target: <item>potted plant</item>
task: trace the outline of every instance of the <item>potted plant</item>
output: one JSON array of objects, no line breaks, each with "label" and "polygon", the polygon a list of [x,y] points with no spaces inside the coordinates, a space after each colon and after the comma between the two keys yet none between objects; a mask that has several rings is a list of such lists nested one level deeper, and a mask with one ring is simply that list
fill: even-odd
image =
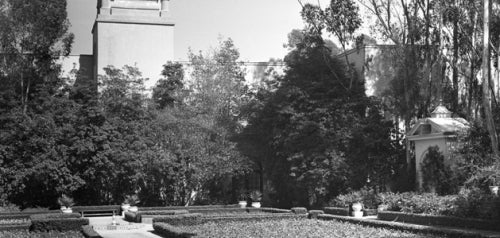
[{"label": "potted plant", "polygon": [[262,193],[260,191],[256,190],[255,190],[250,193],[250,198],[252,202],[251,206],[255,208],[259,208],[261,207],[261,203],[260,202],[262,198]]},{"label": "potted plant", "polygon": [[241,208],[243,208],[247,207],[247,193],[245,192],[241,192],[238,199],[239,201],[239,203],[237,204],[239,204]]},{"label": "potted plant", "polygon": [[122,204],[122,209],[126,208],[126,210],[132,212],[136,212],[138,211],[138,207],[136,205],[140,202],[139,197],[135,194],[131,195],[127,195],[125,198],[123,205]]},{"label": "potted plant", "polygon": [[74,204],[74,200],[70,197],[64,194],[58,199],[58,203],[61,207],[61,211],[64,213],[72,213],[71,205],[72,207]]}]

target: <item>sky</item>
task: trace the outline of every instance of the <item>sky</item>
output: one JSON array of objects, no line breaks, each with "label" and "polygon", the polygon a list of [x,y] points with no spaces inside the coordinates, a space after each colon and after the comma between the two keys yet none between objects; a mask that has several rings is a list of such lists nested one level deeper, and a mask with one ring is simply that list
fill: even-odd
[{"label": "sky", "polygon": [[[174,60],[185,61],[190,47],[194,52],[207,51],[212,47],[217,46],[219,36],[232,39],[240,52],[240,60],[254,62],[264,62],[272,58],[281,58],[288,52],[283,46],[287,41],[287,35],[293,29],[302,29],[304,25],[300,15],[301,7],[297,0],[170,0],[170,10],[176,26],[174,32]],[[97,12],[96,8],[97,0],[68,0],[68,17],[71,24],[70,31],[75,34],[75,41],[73,45],[72,55],[87,54],[92,54],[92,36],[91,31]],[[315,3],[319,0],[301,0],[305,3],[310,2]],[[323,0],[318,1],[325,6],[328,1]]]}]

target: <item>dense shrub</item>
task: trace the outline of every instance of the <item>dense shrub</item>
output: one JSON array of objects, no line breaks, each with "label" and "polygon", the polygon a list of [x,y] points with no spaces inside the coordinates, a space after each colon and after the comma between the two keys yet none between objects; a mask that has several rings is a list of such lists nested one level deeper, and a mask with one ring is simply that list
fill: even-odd
[{"label": "dense shrub", "polygon": [[344,216],[348,216],[349,214],[349,208],[347,207],[327,207],[323,208],[323,210],[326,214],[339,215]]},{"label": "dense shrub", "polygon": [[363,203],[364,207],[367,208],[377,208],[377,205],[381,203],[380,199],[374,190],[366,187],[362,189],[361,190],[349,192],[349,193],[337,196],[334,200],[330,202],[330,206],[339,207],[349,207],[352,203],[359,202]]},{"label": "dense shrub", "polygon": [[58,231],[42,232],[17,231],[16,231],[0,231],[0,237],[5,238],[84,238],[84,236],[81,231],[66,231],[62,232]]},{"label": "dense shrub", "polygon": [[71,218],[80,218],[81,216],[80,214],[76,213],[54,213],[50,214],[36,214],[30,215],[30,219],[54,219]]},{"label": "dense shrub", "polygon": [[153,223],[153,227],[156,233],[157,233],[163,236],[171,238],[188,238],[194,236],[196,236],[196,233],[190,232],[187,231],[173,226],[169,224],[161,222],[156,222],[158,223]]},{"label": "dense shrub", "polygon": [[270,208],[261,208],[262,213],[263,212],[272,213],[290,213],[293,211],[291,210],[286,209]]},{"label": "dense shrub", "polygon": [[462,189],[459,194],[455,201],[454,206],[447,214],[462,217],[476,218],[487,219],[500,220],[500,198],[489,193],[484,192],[481,188],[474,188],[472,189]]}]

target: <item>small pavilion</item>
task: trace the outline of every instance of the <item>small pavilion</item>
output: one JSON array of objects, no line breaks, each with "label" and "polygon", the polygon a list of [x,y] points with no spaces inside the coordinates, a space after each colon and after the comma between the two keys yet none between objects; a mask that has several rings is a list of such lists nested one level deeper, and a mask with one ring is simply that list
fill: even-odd
[{"label": "small pavilion", "polygon": [[438,146],[440,151],[445,157],[445,163],[452,164],[454,161],[449,161],[451,149],[455,144],[457,140],[457,133],[469,130],[469,124],[464,118],[452,117],[452,112],[440,103],[431,114],[431,118],[420,119],[407,134],[407,139],[412,142],[414,142],[415,148],[415,157],[416,181],[418,190],[422,190],[424,180],[422,172],[422,163],[428,151],[428,147]]}]

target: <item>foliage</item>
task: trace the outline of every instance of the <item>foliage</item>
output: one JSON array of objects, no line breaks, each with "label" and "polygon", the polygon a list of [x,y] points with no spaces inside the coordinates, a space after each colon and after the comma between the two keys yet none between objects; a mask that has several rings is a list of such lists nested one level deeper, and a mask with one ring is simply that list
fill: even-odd
[{"label": "foliage", "polygon": [[182,64],[178,63],[168,62],[163,66],[164,68],[161,74],[164,78],[158,80],[153,90],[152,97],[153,100],[160,110],[168,106],[173,106],[175,102],[183,102],[182,94],[180,92],[184,85],[184,72]]},{"label": "foliage", "polygon": [[470,189],[466,188],[461,190],[456,199],[454,208],[449,212],[452,215],[460,217],[471,218],[476,218],[496,220],[500,220],[500,197],[492,195],[489,191],[487,192],[479,188],[472,188]]},{"label": "foliage", "polygon": [[378,194],[376,194],[374,189],[369,188],[365,187],[360,190],[354,191],[344,194],[337,196],[330,204],[331,206],[342,207],[348,207],[357,202],[361,202],[366,208],[372,209],[377,207],[381,202]]},{"label": "foliage", "polygon": [[74,201],[73,198],[70,197],[64,194],[58,199],[58,203],[60,206],[69,207],[70,207],[74,205]]},{"label": "foliage", "polygon": [[392,229],[375,228],[359,225],[334,221],[325,221],[313,219],[295,219],[290,219],[271,220],[259,221],[237,221],[220,223],[218,222],[210,222],[195,226],[183,226],[178,228],[195,232],[200,236],[213,237],[281,237],[285,236],[294,237],[433,237],[429,235],[414,234],[406,232],[391,230]]},{"label": "foliage", "polygon": [[161,234],[161,235],[166,237],[181,238],[187,238],[198,235],[194,232],[189,232],[186,230],[181,229],[177,227],[167,223],[157,222],[159,223],[153,223],[153,227],[156,233]]},{"label": "foliage", "polygon": [[72,230],[77,231],[81,231],[81,226],[89,224],[89,220],[86,218],[31,218],[31,224],[30,231],[38,232],[59,231],[67,231]]},{"label": "foliage", "polygon": [[262,193],[260,191],[256,190],[252,191],[249,195],[249,196],[252,202],[260,202],[262,198]]},{"label": "foliage", "polygon": [[450,194],[454,192],[454,188],[458,186],[453,182],[452,172],[449,165],[446,165],[444,155],[440,151],[438,146],[433,146],[428,148],[424,158],[422,162],[422,166],[423,186],[426,192],[436,192],[441,195],[446,194]]},{"label": "foliage", "polygon": [[128,204],[132,206],[136,206],[140,201],[140,200],[137,194],[132,194],[134,195],[126,195],[124,200],[123,204]]}]

